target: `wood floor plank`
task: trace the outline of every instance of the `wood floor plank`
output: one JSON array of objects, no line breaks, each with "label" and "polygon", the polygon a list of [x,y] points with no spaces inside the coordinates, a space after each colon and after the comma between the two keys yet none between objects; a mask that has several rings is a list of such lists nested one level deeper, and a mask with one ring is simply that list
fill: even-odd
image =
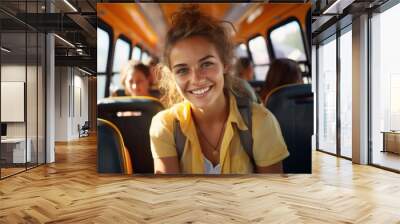
[{"label": "wood floor plank", "polygon": [[372,167],[353,164],[349,161],[318,152],[313,152],[313,175],[247,175],[216,177],[193,176],[189,177],[159,177],[131,176],[108,174],[96,174],[96,140],[94,136],[56,145],[56,163],[42,166],[0,181],[0,223],[212,223],[400,223],[400,175]]}]

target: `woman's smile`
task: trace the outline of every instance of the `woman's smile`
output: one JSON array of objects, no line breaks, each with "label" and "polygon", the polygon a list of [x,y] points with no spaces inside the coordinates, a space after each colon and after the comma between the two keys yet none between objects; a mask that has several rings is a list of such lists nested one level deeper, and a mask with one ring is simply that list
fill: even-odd
[{"label": "woman's smile", "polygon": [[193,90],[188,90],[188,92],[197,97],[202,97],[208,94],[212,88],[213,86],[214,85],[211,85],[203,87],[192,89]]}]

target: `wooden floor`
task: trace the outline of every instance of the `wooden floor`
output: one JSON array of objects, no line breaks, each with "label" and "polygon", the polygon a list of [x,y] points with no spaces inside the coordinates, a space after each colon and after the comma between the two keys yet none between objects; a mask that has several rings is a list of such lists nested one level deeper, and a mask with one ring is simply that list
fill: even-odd
[{"label": "wooden floor", "polygon": [[313,153],[313,175],[260,175],[229,177],[187,177],[183,178],[171,177],[156,178],[152,177],[137,177],[113,175],[97,175],[96,170],[96,147],[95,138],[91,137],[67,144],[56,144],[56,163],[39,167],[0,181],[0,223],[174,223],[351,223],[400,223],[400,175],[368,166],[352,165],[350,161],[341,159],[319,152]]},{"label": "wooden floor", "polygon": [[25,166],[24,168],[0,168],[1,170],[1,176],[2,178],[18,173],[26,170]]}]

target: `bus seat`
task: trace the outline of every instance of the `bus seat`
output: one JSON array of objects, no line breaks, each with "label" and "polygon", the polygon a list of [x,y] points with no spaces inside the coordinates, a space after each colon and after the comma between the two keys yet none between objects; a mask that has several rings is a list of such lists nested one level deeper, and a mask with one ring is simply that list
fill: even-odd
[{"label": "bus seat", "polygon": [[152,118],[155,114],[164,109],[162,105],[158,99],[152,97],[136,96],[128,96],[126,97],[112,97],[101,100],[98,104],[98,117],[104,119],[108,120],[115,124],[121,132],[126,146],[130,154],[131,160],[135,167],[135,173],[154,173],[154,167],[153,160],[150,148],[150,143],[149,130]]},{"label": "bus seat", "polygon": [[97,169],[99,173],[117,173],[132,174],[132,169],[133,169],[129,153],[124,144],[124,142],[121,134],[117,127],[111,122],[103,119],[97,119],[98,132],[97,145]]},{"label": "bus seat", "polygon": [[[161,94],[159,90],[157,89],[149,89],[149,92],[151,97],[160,98],[161,96]],[[117,89],[114,93],[113,97],[114,96],[126,96],[125,90],[123,89]]]},{"label": "bus seat", "polygon": [[311,84],[291,84],[279,87],[271,91],[267,99],[266,106],[274,115],[277,119],[280,125],[284,139],[290,153],[290,156],[283,161],[283,168],[285,173],[311,173],[311,158],[312,146],[311,139],[313,132],[313,94],[311,88]]}]

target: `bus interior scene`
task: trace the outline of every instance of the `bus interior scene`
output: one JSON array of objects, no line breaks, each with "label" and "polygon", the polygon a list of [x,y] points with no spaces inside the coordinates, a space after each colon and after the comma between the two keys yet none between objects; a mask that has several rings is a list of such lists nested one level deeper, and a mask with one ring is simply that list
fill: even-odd
[{"label": "bus interior scene", "polygon": [[[232,38],[235,46],[237,73],[246,73],[241,78],[254,94],[254,100],[268,108],[277,118],[290,154],[283,164],[286,173],[311,173],[311,139],[313,132],[313,94],[311,88],[311,3],[221,3],[219,4],[196,4],[201,11],[221,21],[229,21],[234,27]],[[127,66],[147,73],[136,64],[148,67],[151,74],[162,58],[166,33],[171,25],[171,17],[185,4],[141,3],[98,3],[97,8],[98,21],[97,34],[97,82],[98,122],[98,172],[127,172],[126,167],[134,165],[133,173],[154,173],[148,130],[153,116],[166,107],[160,103],[159,98],[162,94],[157,85],[157,75],[150,74],[148,94],[133,94],[126,82],[127,78],[123,74]],[[282,81],[283,87],[274,86],[264,91],[270,66],[276,60],[278,69],[270,72],[289,76],[287,68],[281,68],[292,62],[294,68],[300,71],[298,81]],[[113,154],[110,150],[111,145],[116,146]],[[140,84],[136,83],[136,91]],[[289,83],[303,83],[297,85]]]},{"label": "bus interior scene", "polygon": [[[237,105],[236,124],[242,123],[231,148],[242,154],[229,162],[241,161],[246,175],[225,175],[228,166],[215,165],[216,156],[203,163],[196,160],[198,167],[207,166],[207,175],[193,175],[183,171],[178,175],[159,175],[159,161],[154,159],[151,143],[154,139],[153,119],[159,121],[172,107],[164,102],[165,89],[159,86],[163,81],[155,71],[165,68],[164,48],[170,43],[167,31],[174,26],[170,17],[180,11],[181,4],[126,0],[0,0],[0,223],[400,223],[400,68],[397,56],[400,51],[400,33],[397,27],[400,20],[400,0],[272,0],[197,4],[201,12],[219,20],[228,20],[235,28],[224,22],[232,35],[233,46],[229,52],[235,55],[233,74],[249,94],[245,100],[229,96],[229,105]],[[291,155],[284,159],[280,157],[280,175],[248,169],[253,161],[242,162],[250,146],[249,129],[257,136],[254,147],[280,145],[282,151]],[[269,138],[260,122],[249,123],[249,98],[258,115],[261,110],[275,116],[274,124],[279,125],[282,135],[278,142],[256,141]],[[225,96],[225,101],[215,101],[213,105],[228,108],[219,65],[219,73],[211,80],[218,84],[219,96]],[[175,146],[166,148],[184,157],[189,154],[181,150],[184,137],[174,130]],[[184,61],[193,80],[200,70],[203,60]],[[220,139],[226,127],[206,126],[204,135]],[[215,86],[206,85],[186,91],[200,96]],[[215,111],[208,117],[213,125],[224,120]],[[186,44],[184,47],[203,50],[207,44]],[[180,54],[180,59],[195,58],[194,54]],[[283,140],[288,151],[282,150]],[[210,52],[222,58],[226,55]],[[217,72],[204,74],[208,78]],[[181,134],[187,133],[181,125]]]}]

